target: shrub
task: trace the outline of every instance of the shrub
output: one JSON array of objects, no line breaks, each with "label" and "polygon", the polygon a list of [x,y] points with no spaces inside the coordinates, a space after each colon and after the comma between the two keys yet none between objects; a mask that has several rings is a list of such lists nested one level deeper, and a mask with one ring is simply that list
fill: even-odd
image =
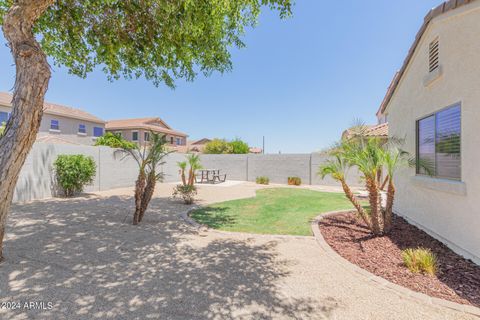
[{"label": "shrub", "polygon": [[241,140],[238,138],[236,138],[236,139],[228,143],[230,147],[230,152],[233,154],[248,154],[250,149],[249,145],[245,142]]},{"label": "shrub", "polygon": [[301,178],[297,177],[288,177],[288,185],[292,185],[299,186],[301,185]]},{"label": "shrub", "polygon": [[187,185],[185,185],[181,184],[183,185],[178,185],[174,188],[173,197],[177,198],[178,197],[182,198],[184,200],[185,204],[191,204],[194,202],[194,198],[197,194],[197,189],[195,185],[185,184]]},{"label": "shrub", "polygon": [[63,191],[66,197],[72,197],[75,193],[82,192],[85,185],[92,183],[96,173],[96,164],[92,157],[87,157],[83,155],[59,155],[54,163],[57,181],[60,187]]},{"label": "shrub", "polygon": [[213,140],[209,142],[205,145],[204,152],[204,153],[209,154],[226,154],[231,153],[230,148],[231,148],[228,142],[224,139],[213,139]]},{"label": "shrub", "polygon": [[138,146],[133,142],[128,141],[124,139],[119,135],[109,132],[107,132],[102,136],[96,139],[95,146],[107,146],[113,148],[118,148],[126,150],[134,149]]},{"label": "shrub", "polygon": [[420,248],[415,249],[409,248],[402,251],[402,257],[405,265],[410,271],[415,273],[422,272],[426,273],[430,275],[435,275],[437,267],[437,260],[435,255],[430,249]]},{"label": "shrub", "polygon": [[257,184],[268,185],[269,183],[269,178],[264,176],[261,176],[256,178],[256,182]]},{"label": "shrub", "polygon": [[0,137],[2,136],[5,129],[6,124],[4,123],[6,122],[2,122],[1,124],[0,122]]}]

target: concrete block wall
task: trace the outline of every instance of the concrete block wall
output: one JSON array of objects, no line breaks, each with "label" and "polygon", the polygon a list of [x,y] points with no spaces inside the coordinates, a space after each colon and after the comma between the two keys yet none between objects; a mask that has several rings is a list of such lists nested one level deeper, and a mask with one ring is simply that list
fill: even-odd
[{"label": "concrete block wall", "polygon": [[[124,157],[114,149],[106,147],[80,146],[55,144],[35,143],[21,171],[14,195],[14,202],[20,202],[48,198],[55,196],[56,190],[53,164],[59,154],[81,154],[93,157],[97,167],[97,173],[92,185],[86,187],[85,192],[100,191],[116,188],[129,187],[133,188],[138,174],[138,165],[132,158]],[[228,180],[255,181],[256,177],[267,176],[272,183],[286,184],[288,176],[295,176],[302,178],[302,184],[323,185],[339,185],[329,177],[323,180],[317,175],[319,166],[327,160],[326,155],[316,154],[292,154],[250,155],[200,155],[201,163],[204,168],[219,169],[226,174]],[[167,156],[161,169],[166,183],[179,181],[179,171],[177,163],[186,159],[186,155],[173,153]],[[355,170],[351,170],[348,181],[353,186],[360,186],[361,182],[358,174]]]}]

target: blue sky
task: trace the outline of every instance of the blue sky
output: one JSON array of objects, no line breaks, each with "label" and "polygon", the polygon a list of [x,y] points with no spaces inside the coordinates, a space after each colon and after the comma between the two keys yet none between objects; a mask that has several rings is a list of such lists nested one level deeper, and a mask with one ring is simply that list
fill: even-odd
[{"label": "blue sky", "polygon": [[[249,31],[245,37],[246,48],[233,51],[233,71],[222,75],[216,74],[206,78],[201,75],[193,82],[178,81],[175,91],[164,86],[157,87],[143,79],[109,82],[100,70],[90,74],[85,80],[69,75],[65,69],[55,67],[47,95],[49,101],[81,108],[106,120],[111,119],[152,116],[159,116],[176,129],[186,132],[193,139],[207,137],[242,138],[252,146],[260,146],[265,135],[267,153],[298,153],[318,151],[338,140],[342,132],[357,118],[369,123],[375,123],[375,114],[394,73],[400,66],[428,10],[439,4],[441,0],[362,0],[331,1],[297,0],[293,17],[287,20],[280,20],[274,12],[263,11],[258,28]],[[13,87],[15,69],[8,48],[0,46],[0,91],[8,91]],[[6,40],[0,36],[0,44]]]}]

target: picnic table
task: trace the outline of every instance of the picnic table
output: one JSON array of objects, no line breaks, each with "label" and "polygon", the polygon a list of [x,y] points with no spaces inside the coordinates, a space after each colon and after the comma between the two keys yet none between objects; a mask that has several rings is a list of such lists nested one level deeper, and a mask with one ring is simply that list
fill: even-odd
[{"label": "picnic table", "polygon": [[197,171],[195,178],[195,182],[198,183],[210,183],[212,184],[225,182],[226,180],[226,174],[222,174],[220,173],[220,169],[201,169]]}]

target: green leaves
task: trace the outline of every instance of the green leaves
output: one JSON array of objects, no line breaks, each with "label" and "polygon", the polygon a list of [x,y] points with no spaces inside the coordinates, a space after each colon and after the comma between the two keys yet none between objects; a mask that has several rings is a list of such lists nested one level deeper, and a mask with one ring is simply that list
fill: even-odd
[{"label": "green leaves", "polygon": [[[199,72],[208,75],[215,71],[224,72],[230,70],[232,66],[229,50],[233,47],[243,47],[242,37],[246,27],[255,27],[262,5],[277,11],[282,19],[291,15],[292,0],[119,0],[60,0],[55,2],[39,20],[34,30],[41,42],[42,48],[53,60],[55,64],[67,67],[70,73],[84,77],[96,67],[101,67],[111,81],[123,77],[128,79],[142,77],[152,81],[157,86],[162,82],[173,88],[176,79],[193,80]],[[0,0],[0,23],[3,15],[12,4],[12,0]]]},{"label": "green leaves", "polygon": [[95,146],[107,146],[112,148],[129,149],[135,149],[139,147],[133,142],[128,141],[124,139],[119,135],[110,132],[106,132],[102,137],[97,138],[96,143],[95,141]]},{"label": "green leaves", "polygon": [[220,139],[216,138],[206,144],[204,152],[207,154],[248,154],[250,149],[247,143],[238,138],[231,141],[228,141],[224,139]]},{"label": "green leaves", "polygon": [[96,165],[94,159],[91,157],[87,157],[83,155],[59,155],[54,163],[55,170],[58,184],[62,189],[66,197],[71,197],[77,192],[83,191],[84,186],[93,182],[96,172]]}]

